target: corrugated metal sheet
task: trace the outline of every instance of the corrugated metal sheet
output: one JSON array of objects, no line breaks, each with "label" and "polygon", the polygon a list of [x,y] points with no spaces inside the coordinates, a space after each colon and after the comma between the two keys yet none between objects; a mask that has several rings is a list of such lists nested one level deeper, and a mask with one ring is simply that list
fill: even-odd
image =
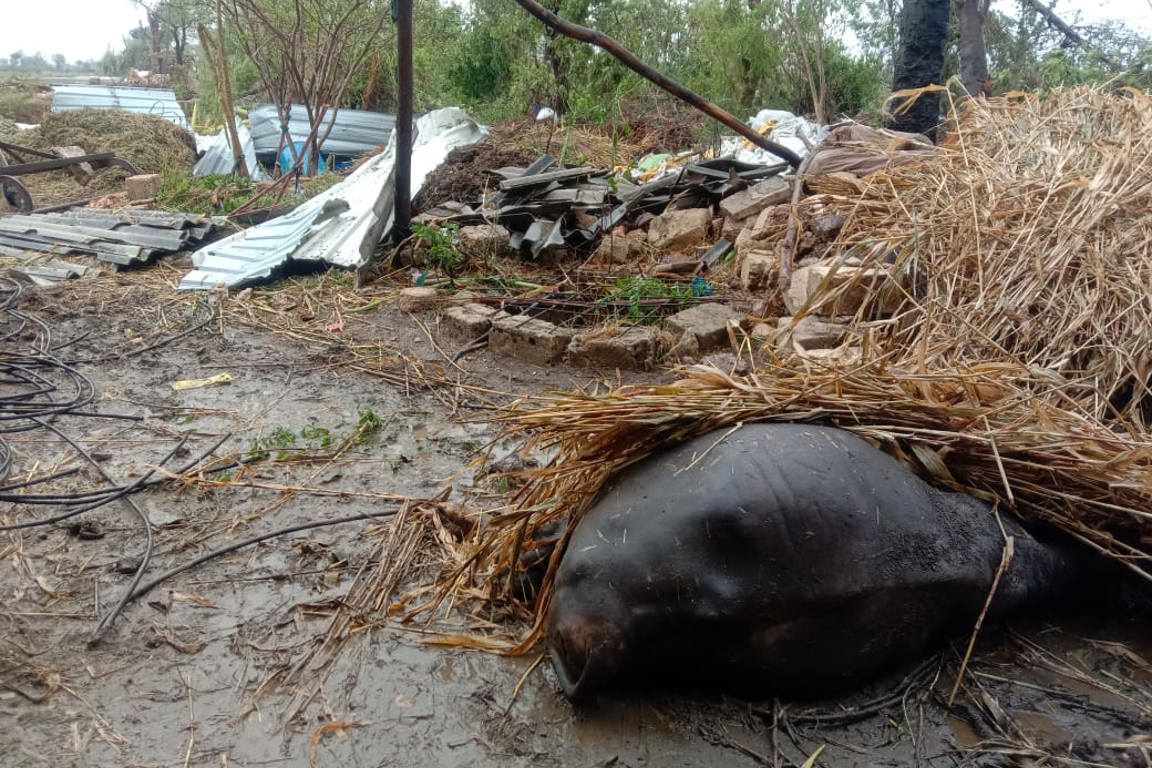
[{"label": "corrugated metal sheet", "polygon": [[103,261],[121,266],[147,261],[158,255],[173,253],[190,246],[196,246],[211,233],[218,222],[207,216],[157,211],[132,211],[116,213],[102,210],[75,209],[61,213],[0,216],[0,246],[17,251],[57,255],[84,254],[95,256]]},{"label": "corrugated metal sheet", "polygon": [[[328,125],[333,127],[321,147],[322,154],[354,155],[363,153],[386,143],[395,125],[395,116],[387,114],[360,110],[341,109],[334,113],[329,112],[320,131],[320,136]],[[249,120],[256,153],[260,155],[275,155],[281,144],[281,129],[275,106],[265,105],[249,111]],[[290,116],[289,131],[294,142],[304,142],[308,137],[310,128],[305,107],[301,105],[293,105]]]},{"label": "corrugated metal sheet", "polygon": [[69,111],[86,108],[119,109],[140,114],[152,114],[162,117],[183,128],[189,128],[187,119],[172,89],[163,89],[80,84],[52,85],[54,93],[52,111],[57,112]]},{"label": "corrugated metal sheet", "polygon": [[[199,250],[192,255],[197,268],[183,278],[179,287],[183,289],[207,289],[222,283],[232,287],[270,277],[275,269],[289,260],[320,261],[346,267],[355,267],[367,262],[392,224],[394,193],[392,176],[394,157],[390,141],[389,149],[368,161],[342,182],[303,204],[287,215],[244,231]],[[429,173],[441,164],[452,148],[473,143],[486,136],[488,132],[457,108],[446,108],[426,114],[417,121],[417,135],[412,155],[412,194],[416,193]]]},{"label": "corrugated metal sheet", "polygon": [[[229,132],[224,128],[216,136],[206,136],[196,134],[197,150],[204,153],[193,168],[193,176],[233,173],[233,157]],[[238,135],[250,175],[254,180],[262,177],[250,131],[238,118],[236,122]]]}]

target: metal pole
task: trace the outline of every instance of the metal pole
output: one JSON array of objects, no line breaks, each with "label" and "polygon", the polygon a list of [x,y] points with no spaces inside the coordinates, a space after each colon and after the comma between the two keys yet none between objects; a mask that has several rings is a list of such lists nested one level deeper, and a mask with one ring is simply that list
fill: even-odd
[{"label": "metal pole", "polygon": [[409,236],[411,217],[411,154],[413,135],[413,77],[412,64],[413,42],[413,0],[395,0],[397,35],[397,76],[398,98],[395,137],[395,151],[394,180],[395,192],[393,240],[399,242]]}]

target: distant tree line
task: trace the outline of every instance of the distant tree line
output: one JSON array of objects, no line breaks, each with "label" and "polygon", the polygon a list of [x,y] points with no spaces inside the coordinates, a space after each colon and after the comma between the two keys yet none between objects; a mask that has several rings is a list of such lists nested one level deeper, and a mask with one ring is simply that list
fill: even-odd
[{"label": "distant tree line", "polygon": [[[829,119],[875,111],[892,85],[893,65],[898,57],[903,0],[546,0],[549,8],[563,17],[610,34],[648,63],[738,115],[748,115],[765,106]],[[139,0],[145,21],[125,36],[122,49],[108,52],[96,67],[105,74],[125,74],[129,68],[172,74],[177,87],[201,98],[203,108],[213,110],[221,69],[203,56],[220,48],[236,98],[304,101],[321,98],[334,104],[387,111],[395,108],[395,33],[387,2],[368,0]],[[415,0],[417,108],[459,103],[486,121],[526,113],[535,106],[548,106],[578,121],[611,121],[658,98],[651,86],[601,51],[551,34],[509,0],[472,0],[466,4],[433,0]],[[993,10],[986,0],[952,0],[941,77],[962,76],[969,89],[992,93],[1013,89],[1040,90],[1063,84],[1105,81],[1152,87],[1152,41],[1118,24],[1084,25],[1069,17],[1064,31],[1050,19],[1051,7],[1038,0],[1015,0]],[[8,67],[25,67],[24,54],[12,54]],[[213,38],[207,49],[200,42],[198,28]],[[974,24],[982,37],[976,48],[971,37]]]}]

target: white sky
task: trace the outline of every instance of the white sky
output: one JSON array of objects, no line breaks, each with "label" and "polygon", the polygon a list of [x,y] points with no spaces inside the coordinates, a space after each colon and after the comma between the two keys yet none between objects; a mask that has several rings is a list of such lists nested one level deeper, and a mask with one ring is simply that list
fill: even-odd
[{"label": "white sky", "polygon": [[[142,19],[143,14],[131,0],[0,0],[0,56],[5,57],[19,49],[28,54],[40,52],[49,60],[54,53],[63,53],[69,62],[101,57],[110,46],[116,50],[122,48],[122,37]],[[1109,19],[1121,20],[1152,36],[1152,3],[1148,0],[1057,0],[1056,11],[1070,22],[1074,11],[1079,11],[1085,23]],[[997,5],[1006,5],[1012,0],[996,0]]]}]

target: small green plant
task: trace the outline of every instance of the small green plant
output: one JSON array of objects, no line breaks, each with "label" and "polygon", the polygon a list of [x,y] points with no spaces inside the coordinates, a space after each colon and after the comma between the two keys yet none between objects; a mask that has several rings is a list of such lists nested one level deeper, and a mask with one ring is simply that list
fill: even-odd
[{"label": "small green plant", "polygon": [[308,425],[302,428],[300,432],[300,437],[305,440],[313,443],[319,447],[324,448],[331,446],[331,432],[326,428]]},{"label": "small green plant", "polygon": [[616,279],[613,288],[606,292],[602,300],[602,304],[614,304],[620,302],[627,302],[626,317],[630,322],[658,322],[659,314],[642,305],[644,301],[654,299],[692,299],[694,295],[691,285],[650,278],[629,276]]},{"label": "small green plant", "polygon": [[375,434],[383,429],[385,424],[373,410],[369,409],[362,409],[358,414],[356,438],[355,442],[362,445],[371,435]]},{"label": "small green plant", "polygon": [[297,441],[296,434],[284,427],[277,427],[264,441],[264,445],[271,448],[277,448],[282,449],[291,447],[295,445]]},{"label": "small green plant", "polygon": [[[227,213],[247,202],[259,191],[250,179],[225,174],[193,177],[181,169],[169,169],[163,173],[157,194],[157,204],[162,209],[193,213],[214,214]],[[276,201],[272,195],[263,195],[256,207],[271,205]]]},{"label": "small green plant", "polygon": [[428,264],[442,271],[451,279],[463,258],[455,248],[460,228],[456,223],[449,222],[439,226],[435,226],[413,221],[411,228],[418,241],[416,248],[426,256]]},{"label": "small green plant", "polygon": [[268,451],[264,449],[259,439],[252,439],[248,454],[248,459],[253,462],[258,462],[266,460],[269,456]]}]

